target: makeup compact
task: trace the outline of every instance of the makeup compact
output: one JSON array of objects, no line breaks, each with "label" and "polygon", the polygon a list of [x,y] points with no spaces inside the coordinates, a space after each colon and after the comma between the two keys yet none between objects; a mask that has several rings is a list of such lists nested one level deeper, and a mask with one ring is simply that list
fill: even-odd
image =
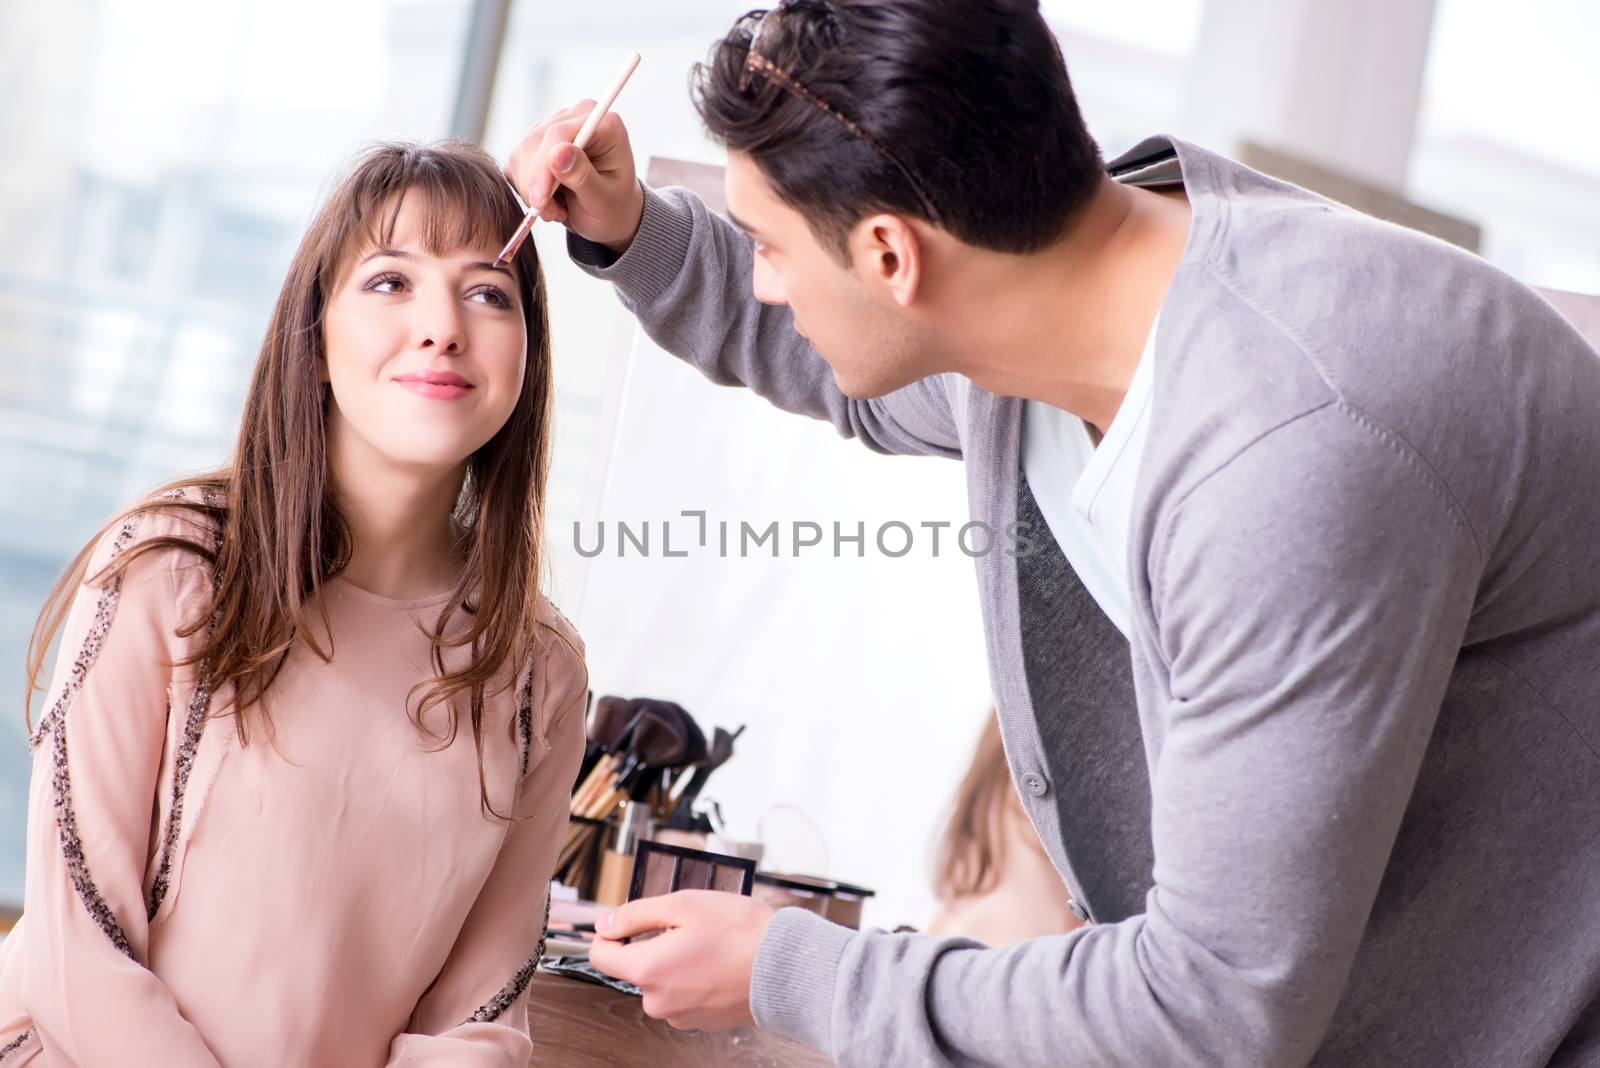
[{"label": "makeup compact", "polygon": [[[637,843],[628,900],[660,896],[681,890],[710,890],[750,897],[755,877],[755,861],[748,859],[641,839]],[[629,943],[654,937],[658,932],[648,932],[623,940]]]},{"label": "makeup compact", "polygon": [[755,862],[747,858],[708,852],[641,838],[637,843],[628,900],[657,896],[688,889],[714,890],[750,896],[755,877]]}]

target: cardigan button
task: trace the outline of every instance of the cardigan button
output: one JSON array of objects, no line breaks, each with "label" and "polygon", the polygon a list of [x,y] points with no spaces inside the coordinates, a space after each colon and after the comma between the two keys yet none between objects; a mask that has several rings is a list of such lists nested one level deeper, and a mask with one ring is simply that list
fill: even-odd
[{"label": "cardigan button", "polygon": [[1043,776],[1034,772],[1029,772],[1023,775],[1021,782],[1027,793],[1036,798],[1044,797],[1048,792],[1050,786]]}]

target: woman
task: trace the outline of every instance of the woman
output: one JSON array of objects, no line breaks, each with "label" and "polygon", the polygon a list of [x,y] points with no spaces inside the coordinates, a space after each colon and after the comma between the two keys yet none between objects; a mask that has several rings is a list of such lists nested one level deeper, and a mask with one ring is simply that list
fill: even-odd
[{"label": "woman", "polygon": [[992,946],[1008,946],[1037,937],[1067,932],[1083,924],[1070,913],[1068,894],[1020,804],[1006,764],[996,714],[991,710],[971,764],[958,790],[948,824],[938,850],[935,882],[940,908],[927,930],[930,934],[967,936]]},{"label": "woman", "polygon": [[42,610],[29,653],[30,698],[53,634],[66,624],[34,745],[24,917],[0,951],[0,1065],[525,1065],[530,1057],[525,989],[542,947],[547,888],[582,747],[586,678],[580,639],[538,590],[553,387],[543,283],[532,241],[503,269],[492,261],[521,214],[498,166],[477,147],[449,142],[429,147],[383,144],[365,155],[320,211],[292,261],[256,365],[233,458],[219,470],[173,482],[112,520],[73,562]]}]

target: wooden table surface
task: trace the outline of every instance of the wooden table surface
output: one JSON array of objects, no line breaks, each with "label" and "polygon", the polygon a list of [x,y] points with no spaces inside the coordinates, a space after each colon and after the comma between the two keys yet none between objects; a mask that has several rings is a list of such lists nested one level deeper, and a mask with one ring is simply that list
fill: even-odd
[{"label": "wooden table surface", "polygon": [[752,1028],[718,1034],[679,1031],[644,1015],[641,1000],[597,985],[538,971],[531,981],[530,1025],[533,1039],[535,1064],[559,1065],[566,1068],[821,1068],[833,1062],[805,1047]]}]

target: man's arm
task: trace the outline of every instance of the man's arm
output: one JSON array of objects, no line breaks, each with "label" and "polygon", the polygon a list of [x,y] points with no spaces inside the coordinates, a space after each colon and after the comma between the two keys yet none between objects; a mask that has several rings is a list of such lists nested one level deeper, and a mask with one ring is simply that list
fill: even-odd
[{"label": "man's arm", "polygon": [[752,992],[756,1021],[824,1048],[842,1063],[1055,1064],[1303,1063],[1321,1042],[1345,984],[1462,642],[1481,566],[1477,545],[1446,494],[1407,447],[1333,403],[1275,430],[1216,472],[1162,519],[1150,560],[1158,655],[1170,671],[1170,691],[1157,710],[1165,740],[1152,774],[1155,881],[1144,915],[1000,951],[916,937],[844,932],[798,912],[779,912],[756,963]]},{"label": "man's arm", "polygon": [[[1447,495],[1405,445],[1331,403],[1259,439],[1160,518],[1149,562],[1158,632],[1148,654],[1166,663],[1171,684],[1155,709],[1164,741],[1151,777],[1155,883],[1142,915],[1004,949],[987,949],[969,941],[846,930],[794,908],[763,918],[730,906],[737,930],[764,923],[752,968],[723,968],[735,981],[745,974],[755,1022],[826,1052],[841,1065],[1304,1064],[1323,1039],[1348,976],[1462,643],[1481,566],[1477,545]],[[720,989],[697,961],[733,938],[686,901],[649,904],[643,921],[621,908],[613,938],[645,925],[685,927],[648,953],[596,943],[608,966],[637,972],[671,1020],[720,1022],[687,1006],[719,1003]]]}]

